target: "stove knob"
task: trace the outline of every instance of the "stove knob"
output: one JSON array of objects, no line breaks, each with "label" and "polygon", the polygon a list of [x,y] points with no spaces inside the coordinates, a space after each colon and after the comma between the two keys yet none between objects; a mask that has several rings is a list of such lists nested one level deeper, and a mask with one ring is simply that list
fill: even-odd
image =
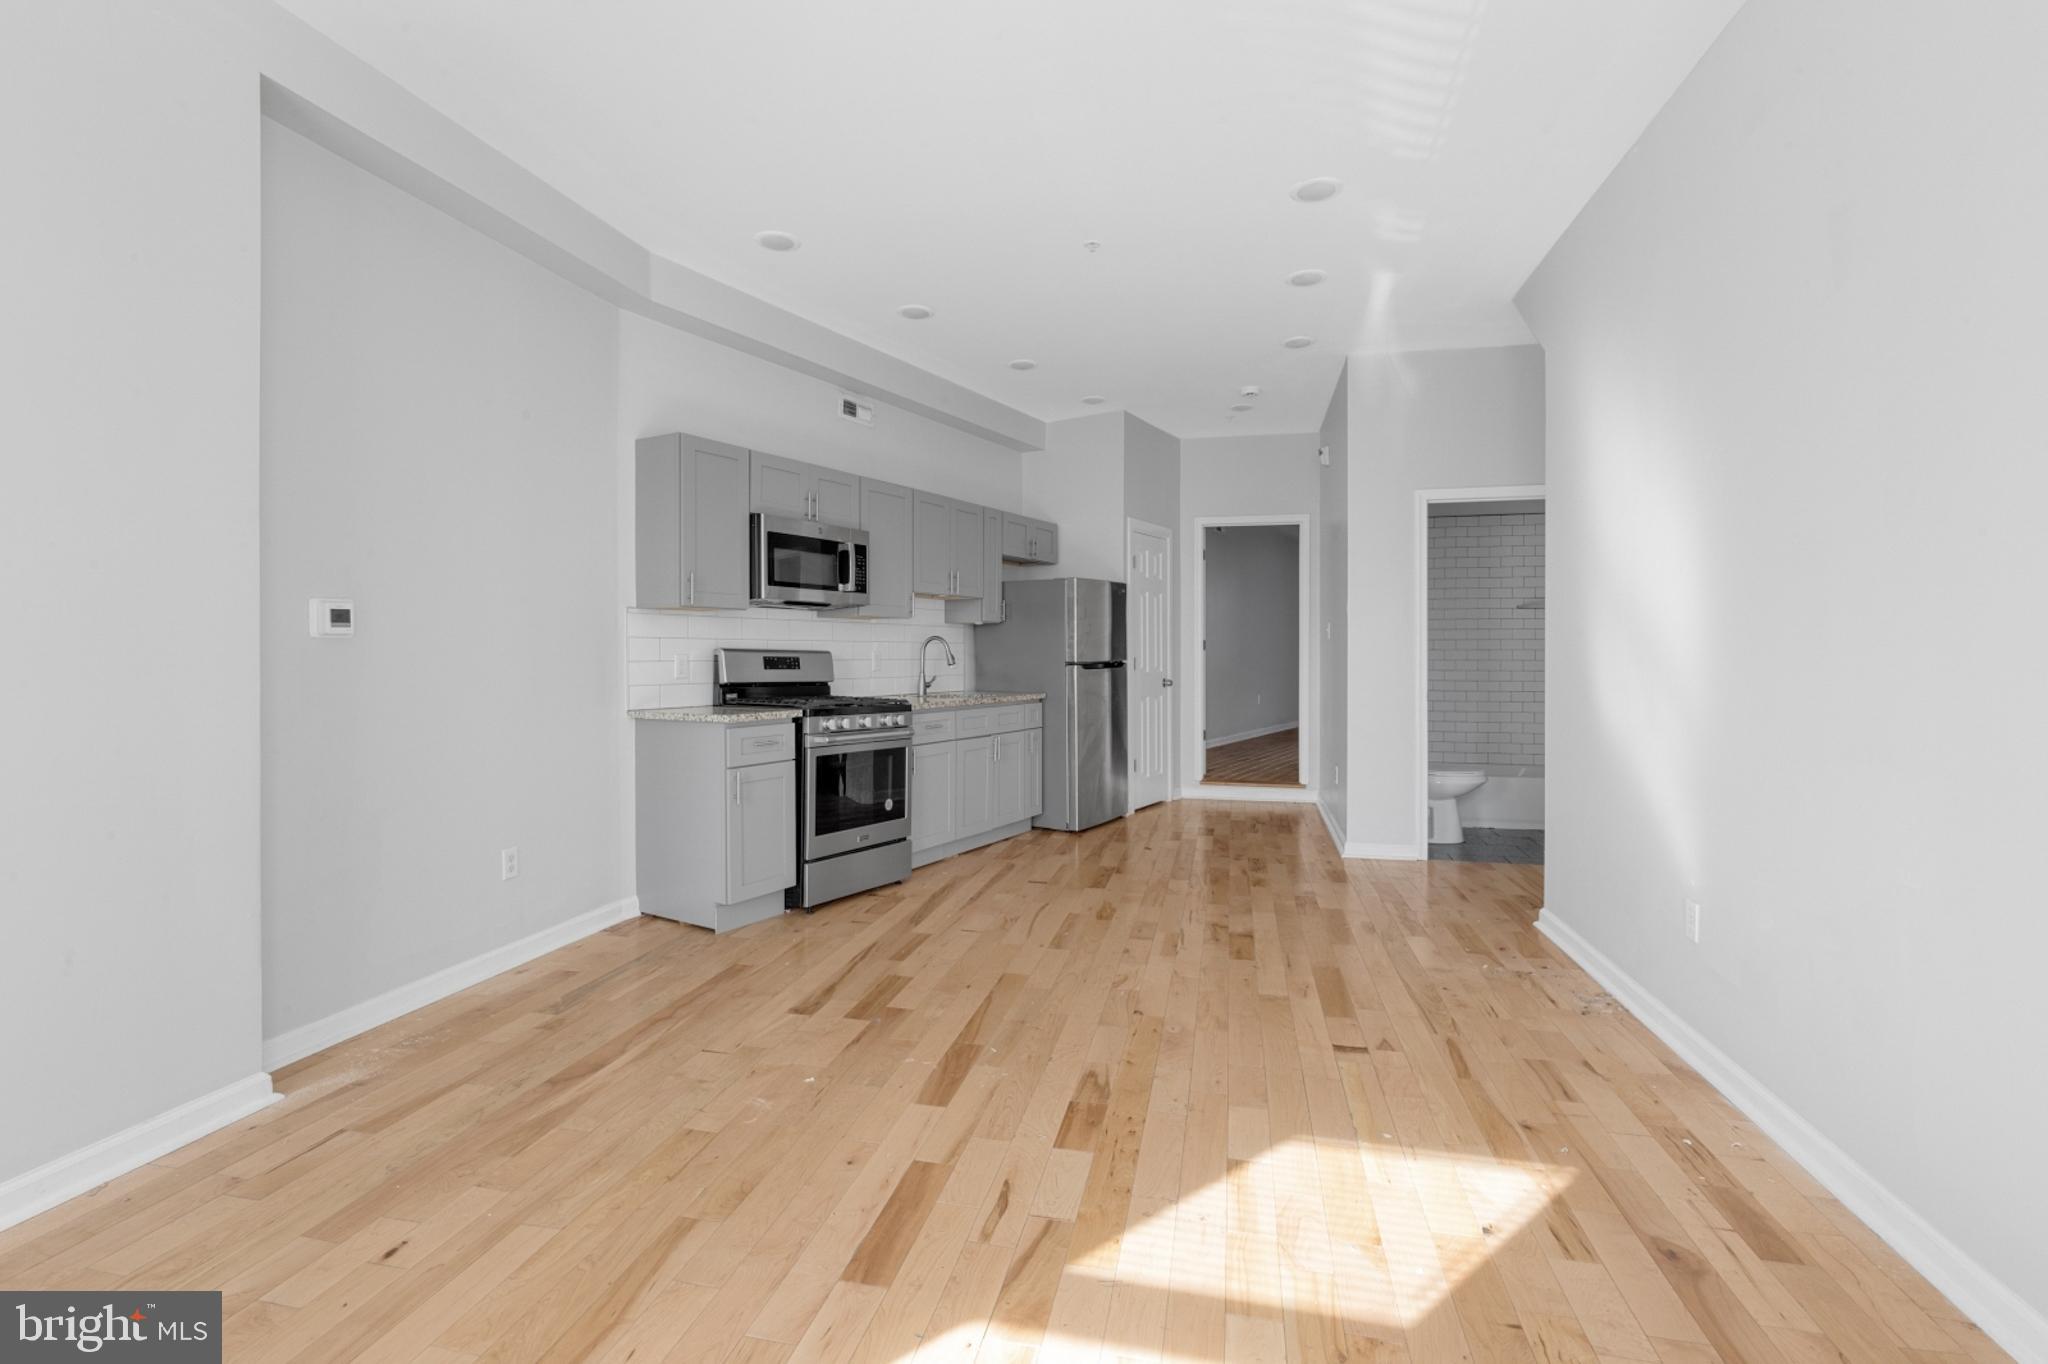
[{"label": "stove knob", "polygon": [[821,721],[823,730],[830,732],[838,730],[841,726],[841,720],[831,718],[827,718]]},{"label": "stove knob", "polygon": [[869,715],[859,717],[858,723],[861,728],[873,728],[875,721],[875,717]]},{"label": "stove knob", "polygon": [[898,714],[892,717],[892,722],[895,726],[900,727],[908,726],[908,718],[906,715]]}]

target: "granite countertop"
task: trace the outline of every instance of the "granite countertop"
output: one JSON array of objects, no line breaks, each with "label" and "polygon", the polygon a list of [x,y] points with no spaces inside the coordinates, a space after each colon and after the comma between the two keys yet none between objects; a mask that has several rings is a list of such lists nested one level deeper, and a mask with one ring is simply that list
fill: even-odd
[{"label": "granite countertop", "polygon": [[784,707],[735,706],[704,705],[687,707],[635,709],[628,712],[632,719],[727,725],[788,721],[800,714],[796,709]]},{"label": "granite countertop", "polygon": [[1045,693],[1029,692],[975,692],[935,692],[922,698],[914,694],[900,694],[887,698],[907,701],[914,711],[1025,704],[1041,702],[1045,699]]}]

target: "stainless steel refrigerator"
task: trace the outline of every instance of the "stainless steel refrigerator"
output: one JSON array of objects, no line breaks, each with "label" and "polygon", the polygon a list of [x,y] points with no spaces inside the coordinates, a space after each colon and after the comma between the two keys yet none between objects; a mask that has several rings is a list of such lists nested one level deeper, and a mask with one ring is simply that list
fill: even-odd
[{"label": "stainless steel refrigerator", "polygon": [[1044,691],[1044,809],[1033,823],[1042,828],[1080,830],[1128,813],[1128,761],[1126,736],[1125,583],[1097,579],[1063,578],[1004,582],[1005,619],[975,628],[976,686],[987,690]]}]

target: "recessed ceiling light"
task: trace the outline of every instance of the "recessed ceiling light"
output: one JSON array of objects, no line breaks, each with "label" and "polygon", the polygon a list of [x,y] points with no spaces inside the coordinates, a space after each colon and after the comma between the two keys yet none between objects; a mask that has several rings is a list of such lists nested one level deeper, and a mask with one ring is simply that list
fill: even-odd
[{"label": "recessed ceiling light", "polygon": [[1082,246],[1085,251],[1092,253],[1099,251],[1101,245],[1100,241],[1091,239],[1083,242]]},{"label": "recessed ceiling light", "polygon": [[769,230],[756,234],[755,239],[760,246],[771,251],[787,252],[799,249],[801,242],[791,234],[783,231]]},{"label": "recessed ceiling light", "polygon": [[1291,349],[1300,349],[1307,348],[1313,345],[1313,338],[1298,335],[1288,338],[1283,343],[1283,347]]},{"label": "recessed ceiling light", "polygon": [[1321,202],[1334,197],[1342,188],[1341,182],[1331,177],[1318,177],[1306,180],[1294,186],[1290,191],[1290,196],[1299,202]]},{"label": "recessed ceiling light", "polygon": [[929,307],[921,304],[908,304],[902,306],[897,310],[900,316],[910,320],[922,320],[930,318],[933,314],[933,310]]},{"label": "recessed ceiling light", "polygon": [[1287,277],[1287,283],[1297,287],[1304,287],[1311,286],[1321,283],[1326,277],[1325,272],[1319,269],[1305,269],[1294,272]]},{"label": "recessed ceiling light", "polygon": [[1087,395],[1081,398],[1082,403],[1088,405],[1097,405],[1102,404],[1106,399],[1100,395]]},{"label": "recessed ceiling light", "polygon": [[1233,404],[1230,409],[1233,412],[1243,412],[1252,410],[1252,404],[1244,402]]},{"label": "recessed ceiling light", "polygon": [[1259,385],[1245,385],[1240,388],[1240,397],[1247,399],[1255,399],[1262,393]]},{"label": "recessed ceiling light", "polygon": [[1037,368],[1037,361],[1021,358],[1010,361],[1008,367],[1018,371],[1028,371]]}]

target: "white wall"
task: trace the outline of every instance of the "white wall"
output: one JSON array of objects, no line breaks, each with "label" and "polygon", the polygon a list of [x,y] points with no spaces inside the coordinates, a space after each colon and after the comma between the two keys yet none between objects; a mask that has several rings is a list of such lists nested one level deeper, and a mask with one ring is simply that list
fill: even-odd
[{"label": "white wall", "polygon": [[1425,758],[1418,736],[1416,492],[1422,489],[1541,485],[1544,478],[1543,354],[1537,346],[1352,356],[1348,368],[1349,619],[1346,832],[1351,845],[1382,855],[1419,856],[1426,850],[1416,786]]},{"label": "white wall", "polygon": [[1318,790],[1318,802],[1340,847],[1347,841],[1348,806],[1342,772],[1348,762],[1349,711],[1351,700],[1348,686],[1350,529],[1349,488],[1350,471],[1349,404],[1351,363],[1347,362],[1336,383],[1317,438],[1329,462],[1317,464],[1316,558],[1318,563],[1316,612],[1320,618],[1318,735],[1311,750],[1319,755],[1314,774],[1306,783]]},{"label": "white wall", "polygon": [[1202,711],[1196,726],[1206,731],[1209,746],[1298,725],[1300,686],[1299,576],[1300,532],[1291,526],[1208,527],[1200,536],[1205,603],[1200,636],[1189,644],[1203,664]]},{"label": "white wall", "polygon": [[828,383],[628,312],[619,318],[621,465],[626,501],[626,547],[630,557],[632,443],[641,437],[680,431],[1013,511],[1023,509],[1023,460],[1034,458],[902,409],[879,404],[871,427],[838,416],[840,389]]},{"label": "white wall", "polygon": [[0,958],[0,1181],[235,1082],[260,1080],[257,529],[258,234],[256,89],[232,37],[180,7],[80,3],[0,7],[0,147],[9,175],[0,357],[0,628],[8,660],[0,722],[0,886],[7,936]]},{"label": "white wall", "polygon": [[1016,578],[1085,577],[1125,581],[1124,475],[1125,413],[1112,411],[1048,424],[1046,449],[1022,455],[1022,492],[1025,514],[1055,521],[1060,527],[1060,563],[1054,566],[1016,566],[1009,571]]},{"label": "white wall", "polygon": [[[618,729],[624,670],[616,601],[615,309],[295,134],[266,121],[263,136],[264,1013],[272,1037],[633,893]],[[308,637],[308,596],[353,597],[360,633],[348,641]],[[519,876],[500,881],[499,849],[520,848]]]},{"label": "white wall", "polygon": [[[1181,499],[1180,572],[1183,585],[1180,638],[1182,675],[1193,680],[1203,676],[1201,604],[1194,592],[1202,541],[1196,522],[1205,517],[1256,515],[1306,516],[1311,522],[1304,553],[1317,554],[1317,538],[1313,526],[1320,505],[1316,433],[1295,434],[1194,438],[1181,441]],[[1311,620],[1305,659],[1297,660],[1297,669],[1305,668],[1309,679],[1307,711],[1302,717],[1306,784],[1314,788],[1320,737],[1320,625]],[[1203,710],[1189,695],[1180,730],[1180,770],[1190,782],[1201,773]],[[1303,612],[1314,612],[1315,578],[1311,577],[1311,599],[1299,605]]]},{"label": "white wall", "polygon": [[[1955,8],[1863,0],[1751,0],[1528,284],[1520,300],[1550,357],[1549,908],[1982,1266],[1943,1285],[1989,1326],[2004,1281],[2015,1354],[2048,1358],[2048,1267],[2038,1237],[2048,1206],[2039,1148],[2048,1113],[2037,1053],[2048,1034],[2048,922],[2034,856],[2048,822],[2048,723],[2037,699],[2047,662],[2040,508],[2048,497],[2041,390],[2048,345],[2036,302],[2048,295],[2048,184],[2041,175],[2048,9],[2012,0]],[[1703,901],[1702,942],[1684,940],[1681,902]]]}]

